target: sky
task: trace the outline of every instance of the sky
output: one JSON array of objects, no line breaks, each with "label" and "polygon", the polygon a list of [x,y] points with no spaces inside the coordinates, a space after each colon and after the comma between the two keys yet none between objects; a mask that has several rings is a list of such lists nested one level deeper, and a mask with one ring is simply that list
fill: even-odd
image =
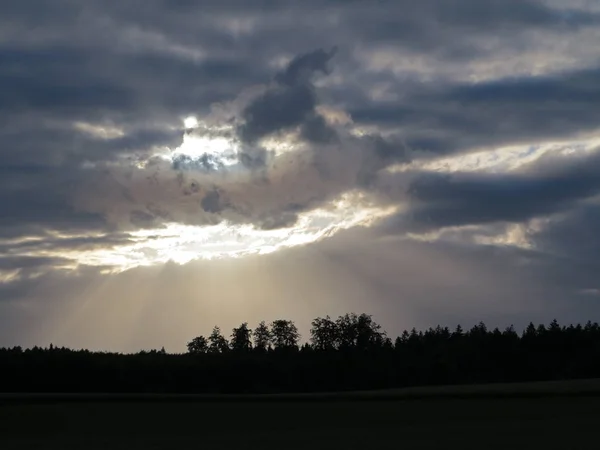
[{"label": "sky", "polygon": [[541,0],[247,1],[140,0],[136,1],[24,0],[0,5],[0,346],[54,345],[125,352],[162,347],[180,353],[189,340],[219,324],[226,334],[235,325],[286,318],[294,320],[306,341],[311,319],[320,316],[367,312],[393,336],[413,327],[473,325],[482,320],[490,326],[523,328],[529,321],[572,323],[600,318],[600,2],[582,0]]}]

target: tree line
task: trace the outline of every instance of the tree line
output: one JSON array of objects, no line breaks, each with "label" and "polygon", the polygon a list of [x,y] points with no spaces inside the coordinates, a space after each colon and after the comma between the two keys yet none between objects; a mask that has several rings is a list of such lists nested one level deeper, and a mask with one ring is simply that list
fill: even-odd
[{"label": "tree line", "polygon": [[[293,321],[281,319],[273,321],[269,326],[263,321],[253,330],[249,328],[246,322],[233,329],[229,340],[223,335],[219,326],[215,326],[208,338],[201,335],[195,338],[186,345],[190,354],[225,353],[229,351],[242,352],[253,350],[260,352],[277,351],[288,351],[299,350],[299,340],[301,336]],[[381,331],[381,326],[374,321],[371,315],[350,313],[339,317],[334,321],[329,316],[313,319],[310,331],[310,343],[303,345],[302,350],[322,350],[373,349],[379,347],[391,347],[392,343],[385,331]]]},{"label": "tree line", "polygon": [[226,337],[218,326],[209,335],[191,338],[185,354],[169,354],[163,349],[128,354],[96,352],[55,347],[24,349],[17,347],[0,349],[0,365],[4,370],[0,389],[5,392],[147,392],[234,393],[315,392],[407,387],[408,386],[569,379],[600,377],[600,326],[596,323],[562,326],[555,320],[547,325],[530,323],[521,334],[512,327],[488,329],[482,322],[467,330],[439,326],[419,331],[413,328],[392,340],[371,315],[349,313],[336,318],[320,317],[312,320],[308,341],[301,345],[299,331],[293,321],[281,319],[268,324],[261,322],[253,330],[244,322]]}]

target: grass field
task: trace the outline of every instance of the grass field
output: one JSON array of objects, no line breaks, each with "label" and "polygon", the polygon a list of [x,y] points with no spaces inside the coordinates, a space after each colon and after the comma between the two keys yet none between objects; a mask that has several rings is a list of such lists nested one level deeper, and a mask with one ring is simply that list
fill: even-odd
[{"label": "grass field", "polygon": [[564,449],[595,448],[600,420],[600,380],[584,380],[569,382],[427,388],[346,394],[257,396],[248,397],[182,396],[72,396],[0,395],[0,449],[218,449],[239,448],[284,449],[354,449],[389,448],[426,449],[433,448],[490,449],[525,448]]}]

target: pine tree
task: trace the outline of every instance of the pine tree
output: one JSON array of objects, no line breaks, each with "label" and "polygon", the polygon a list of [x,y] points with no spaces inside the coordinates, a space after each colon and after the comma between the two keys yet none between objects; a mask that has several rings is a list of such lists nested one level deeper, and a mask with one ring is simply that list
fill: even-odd
[{"label": "pine tree", "polygon": [[231,342],[231,348],[233,351],[242,352],[251,350],[252,346],[251,338],[252,332],[248,327],[248,323],[242,323],[239,327],[232,329]]}]

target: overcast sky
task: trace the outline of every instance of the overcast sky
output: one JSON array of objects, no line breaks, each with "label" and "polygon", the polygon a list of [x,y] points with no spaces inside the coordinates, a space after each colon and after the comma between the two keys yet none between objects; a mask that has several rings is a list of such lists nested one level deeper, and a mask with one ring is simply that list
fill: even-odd
[{"label": "overcast sky", "polygon": [[393,336],[413,327],[472,325],[481,320],[494,327],[558,320],[562,323],[600,320],[600,2],[583,0],[257,1],[132,0],[128,1],[26,0],[0,2],[0,346],[65,345],[70,347],[122,351],[157,348],[183,352],[187,341],[219,324],[226,331],[243,321],[294,319],[306,339],[311,318],[354,311],[370,313]]}]

